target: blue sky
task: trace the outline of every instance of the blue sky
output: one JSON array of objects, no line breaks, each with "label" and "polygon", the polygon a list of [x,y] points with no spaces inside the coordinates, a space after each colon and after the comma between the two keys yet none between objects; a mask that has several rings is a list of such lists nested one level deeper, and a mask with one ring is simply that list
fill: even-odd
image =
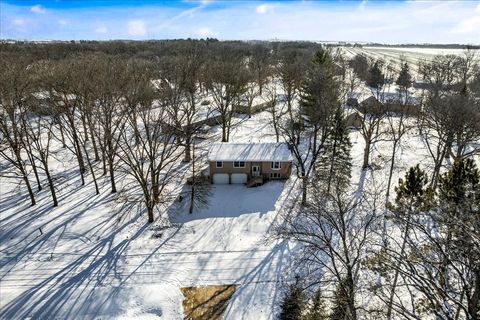
[{"label": "blue sky", "polygon": [[368,41],[390,43],[461,43],[480,44],[480,1],[307,1],[252,1],[186,0],[180,1],[130,0],[124,1],[102,0],[91,1],[71,0],[0,0],[0,39],[52,40],[91,39],[97,40],[118,39],[158,39],[215,37],[221,39],[259,39],[345,41]]}]

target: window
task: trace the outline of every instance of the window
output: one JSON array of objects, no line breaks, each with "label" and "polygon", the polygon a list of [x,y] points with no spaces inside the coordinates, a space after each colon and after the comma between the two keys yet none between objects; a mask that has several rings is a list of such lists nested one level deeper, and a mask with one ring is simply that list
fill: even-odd
[{"label": "window", "polygon": [[217,161],[216,164],[216,168],[222,168],[223,166],[223,162],[221,161]]},{"label": "window", "polygon": [[279,170],[281,167],[281,166],[280,162],[271,162],[271,169],[275,170]]},{"label": "window", "polygon": [[281,178],[280,173],[270,173],[270,178],[273,179],[277,179]]},{"label": "window", "polygon": [[233,164],[234,168],[244,168],[245,166],[245,162],[243,161],[234,161]]}]

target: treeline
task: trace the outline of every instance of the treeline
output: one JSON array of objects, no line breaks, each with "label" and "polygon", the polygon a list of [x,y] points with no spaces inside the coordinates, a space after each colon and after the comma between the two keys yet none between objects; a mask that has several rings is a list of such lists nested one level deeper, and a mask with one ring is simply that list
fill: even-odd
[{"label": "treeline", "polygon": [[[169,40],[148,40],[144,41],[122,40],[100,41],[81,40],[77,41],[47,41],[43,42],[23,41],[12,41],[4,40],[0,41],[0,52],[20,55],[28,55],[38,59],[63,59],[73,54],[86,53],[103,53],[111,55],[121,55],[131,57],[138,57],[148,59],[157,59],[158,57],[167,56],[177,52],[180,47],[194,44],[215,50],[215,46],[219,46],[219,40],[212,38],[198,40],[187,39]],[[255,46],[261,46],[273,51],[274,55],[286,49],[306,50],[312,50],[320,46],[312,42],[293,42],[239,41],[222,41],[220,45],[232,45],[246,50],[250,47]]]}]

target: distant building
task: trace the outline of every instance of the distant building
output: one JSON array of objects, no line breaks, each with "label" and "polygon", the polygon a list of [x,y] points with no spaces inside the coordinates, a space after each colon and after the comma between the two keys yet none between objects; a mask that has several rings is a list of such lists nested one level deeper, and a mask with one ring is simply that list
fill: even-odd
[{"label": "distant building", "polygon": [[381,93],[378,98],[372,95],[361,102],[356,108],[359,111],[363,113],[373,114],[390,113],[402,113],[408,115],[416,115],[420,113],[421,109],[421,102],[420,98],[412,96],[407,96],[397,93]]}]

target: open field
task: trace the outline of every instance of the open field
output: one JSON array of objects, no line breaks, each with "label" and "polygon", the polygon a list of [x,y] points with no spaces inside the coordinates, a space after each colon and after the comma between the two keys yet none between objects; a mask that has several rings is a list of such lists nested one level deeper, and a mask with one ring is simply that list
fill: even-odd
[{"label": "open field", "polygon": [[[341,47],[342,51],[345,52],[346,56],[350,58],[358,54],[362,54],[371,59],[377,60],[380,59],[389,63],[398,71],[402,61],[408,62],[411,67],[412,65],[412,70],[416,70],[419,63],[430,61],[437,55],[457,55],[462,56],[465,50],[459,49],[438,49],[418,47],[419,48],[389,47],[372,47],[364,46],[366,47],[359,48]],[[474,49],[478,59],[480,54],[480,50]]]}]

